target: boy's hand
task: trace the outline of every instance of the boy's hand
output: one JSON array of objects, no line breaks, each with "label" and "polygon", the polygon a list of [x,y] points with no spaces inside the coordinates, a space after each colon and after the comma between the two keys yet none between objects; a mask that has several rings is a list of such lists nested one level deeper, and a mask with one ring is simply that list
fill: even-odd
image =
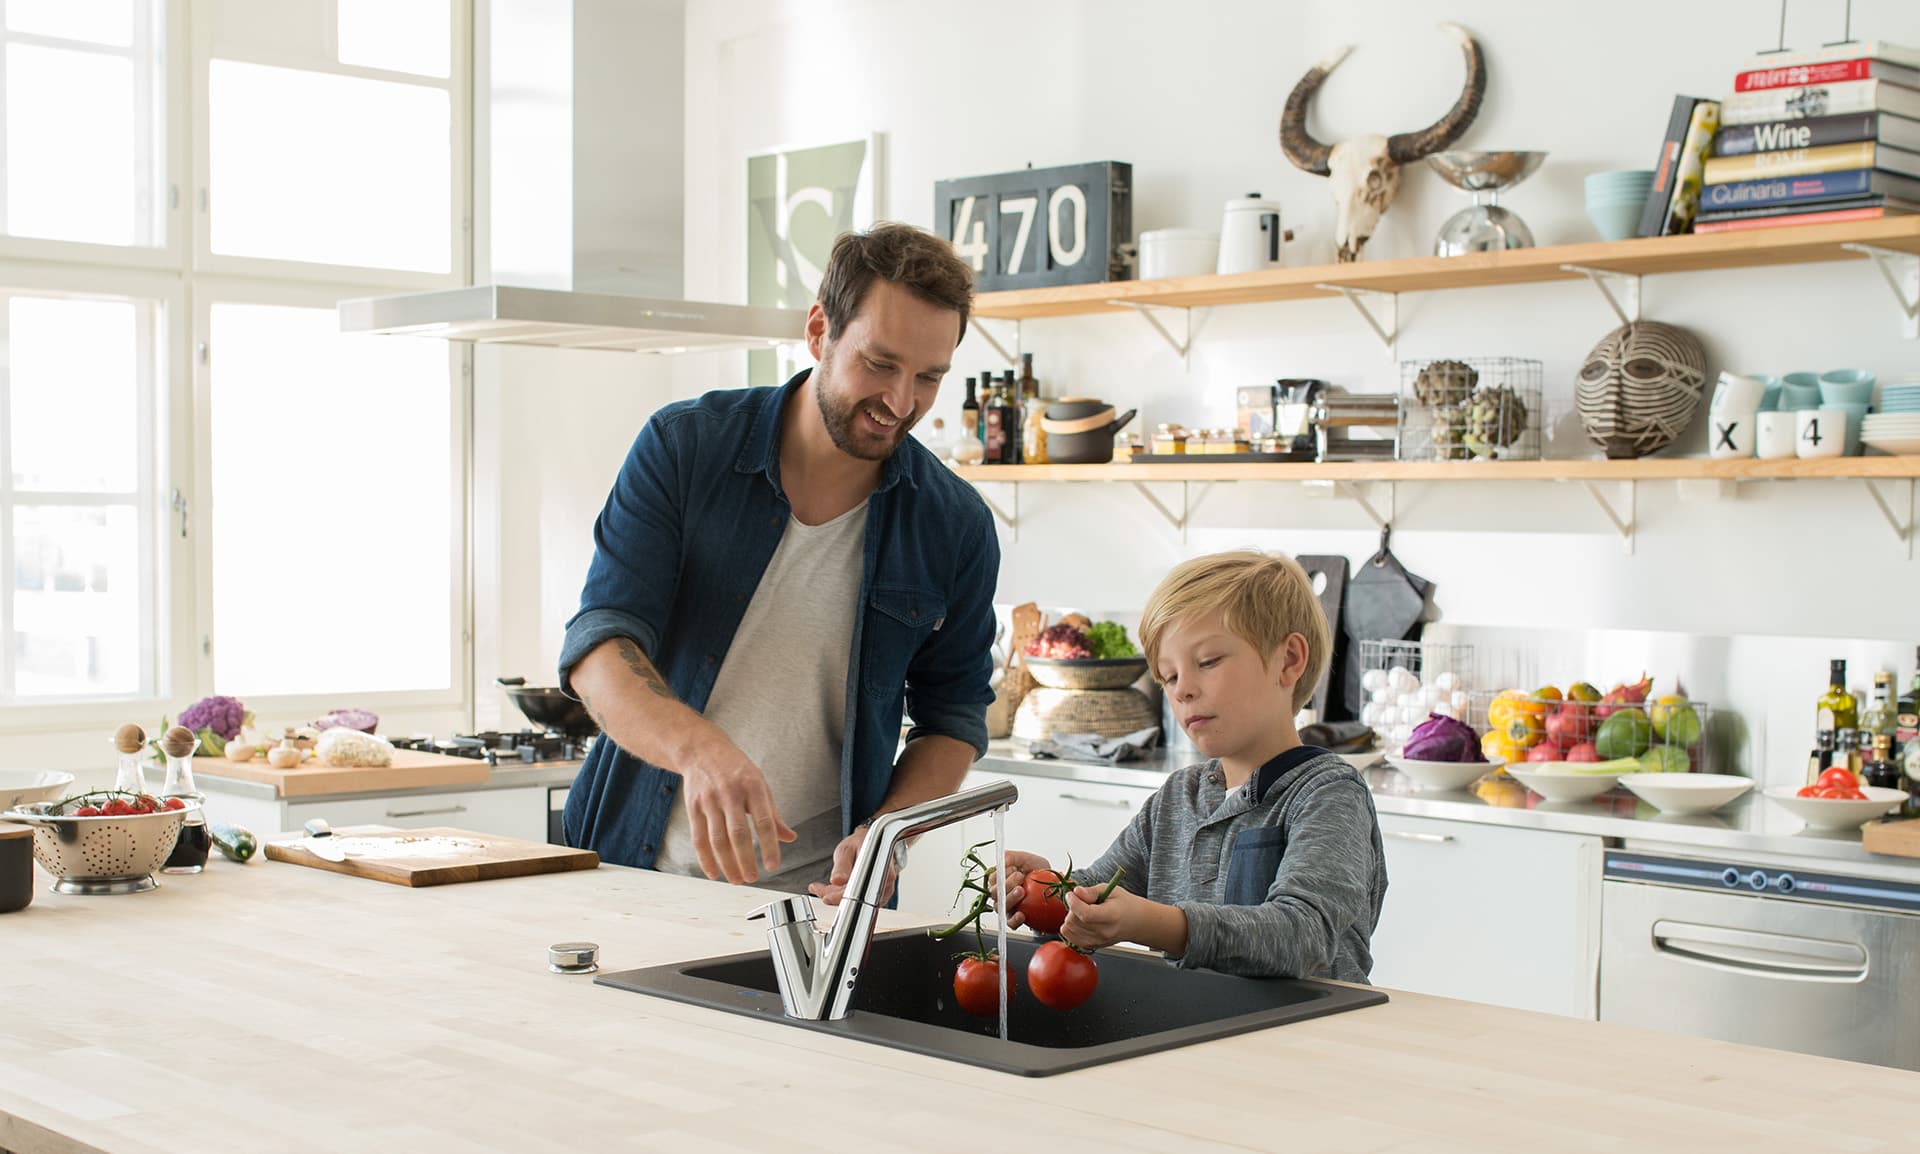
[{"label": "boy's hand", "polygon": [[1101,894],[1108,887],[1103,883],[1097,887],[1080,886],[1069,895],[1067,918],[1059,934],[1073,946],[1089,951],[1109,946],[1121,941],[1141,941],[1141,924],[1151,902],[1122,888],[1114,887],[1102,902]]},{"label": "boy's hand", "polygon": [[1028,874],[1038,870],[1051,868],[1047,859],[1039,855],[1027,852],[1010,850],[1005,853],[1007,872],[1005,894],[990,873],[989,890],[995,897],[994,907],[999,911],[1009,928],[1018,928],[1024,924],[1024,918],[1017,912],[1024,895],[1024,884]]}]

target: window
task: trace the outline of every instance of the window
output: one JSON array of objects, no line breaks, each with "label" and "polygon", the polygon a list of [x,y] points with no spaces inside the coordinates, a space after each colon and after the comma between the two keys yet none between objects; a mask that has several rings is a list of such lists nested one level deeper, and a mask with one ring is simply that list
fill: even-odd
[{"label": "window", "polygon": [[469,0],[0,0],[0,574],[0,732],[169,713],[210,692],[240,695],[263,716],[302,716],[318,698],[348,692],[368,707],[456,708],[465,701],[464,346],[339,334],[333,304],[343,298],[466,284]]}]

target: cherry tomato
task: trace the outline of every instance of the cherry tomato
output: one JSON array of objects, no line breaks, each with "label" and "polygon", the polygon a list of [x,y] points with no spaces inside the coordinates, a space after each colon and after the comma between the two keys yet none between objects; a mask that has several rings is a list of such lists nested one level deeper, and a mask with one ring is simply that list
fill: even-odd
[{"label": "cherry tomato", "polygon": [[164,809],[172,811],[185,810],[186,804],[182,798],[176,796],[174,797],[168,797],[163,804]]},{"label": "cherry tomato", "polygon": [[1836,766],[1830,768],[1823,772],[1817,780],[1816,784],[1822,787],[1840,789],[1848,789],[1857,788],[1858,780],[1852,772],[1845,768]]},{"label": "cherry tomato", "polygon": [[1049,869],[1035,870],[1026,876],[1022,901],[1018,909],[1027,926],[1040,933],[1053,934],[1058,932],[1066,919],[1068,912],[1064,899],[1050,892],[1050,887],[1057,884],[1060,879],[1058,873]]},{"label": "cherry tomato", "polygon": [[1000,965],[997,957],[990,961],[971,954],[962,958],[954,976],[953,985],[956,1001],[965,1012],[978,1016],[991,1016],[997,1014],[1000,1002]]},{"label": "cherry tomato", "polygon": [[1820,786],[1816,784],[1809,784],[1796,791],[1796,797],[1803,798],[1817,798],[1819,795]]},{"label": "cherry tomato", "polygon": [[1093,958],[1077,951],[1061,941],[1049,941],[1036,949],[1027,971],[1027,983],[1035,997],[1043,1004],[1057,1010],[1066,1011],[1078,1007],[1092,995],[1098,983],[1098,970]]},{"label": "cherry tomato", "polygon": [[72,816],[79,817],[93,817],[102,816],[102,810],[98,807],[90,805],[85,805],[75,810]]},{"label": "cherry tomato", "polygon": [[115,798],[107,802],[101,811],[104,816],[128,816],[136,813],[135,807],[129,802],[121,798]]}]

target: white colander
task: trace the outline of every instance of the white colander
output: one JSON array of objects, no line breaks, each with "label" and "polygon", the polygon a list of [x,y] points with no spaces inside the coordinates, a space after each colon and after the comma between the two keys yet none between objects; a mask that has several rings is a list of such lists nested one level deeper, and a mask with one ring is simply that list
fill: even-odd
[{"label": "white colander", "polygon": [[60,803],[41,803],[19,806],[0,815],[0,819],[34,826],[34,856],[41,866],[56,877],[54,892],[87,894],[135,892],[156,887],[152,875],[171,854],[186,816],[198,804],[189,800],[186,809],[131,815],[87,817],[62,816],[46,812]]}]

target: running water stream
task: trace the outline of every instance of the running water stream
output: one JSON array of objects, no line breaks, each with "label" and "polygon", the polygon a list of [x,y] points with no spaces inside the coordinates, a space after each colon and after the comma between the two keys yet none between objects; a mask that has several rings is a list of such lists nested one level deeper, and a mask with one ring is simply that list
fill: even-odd
[{"label": "running water stream", "polygon": [[1006,924],[1004,911],[1005,883],[1007,872],[1004,832],[1005,806],[993,811],[995,842],[998,860],[993,885],[999,891],[995,896],[994,909],[996,922],[999,994],[999,1027],[1001,1040],[1008,1041],[1009,970],[1010,962],[1007,950]]}]

